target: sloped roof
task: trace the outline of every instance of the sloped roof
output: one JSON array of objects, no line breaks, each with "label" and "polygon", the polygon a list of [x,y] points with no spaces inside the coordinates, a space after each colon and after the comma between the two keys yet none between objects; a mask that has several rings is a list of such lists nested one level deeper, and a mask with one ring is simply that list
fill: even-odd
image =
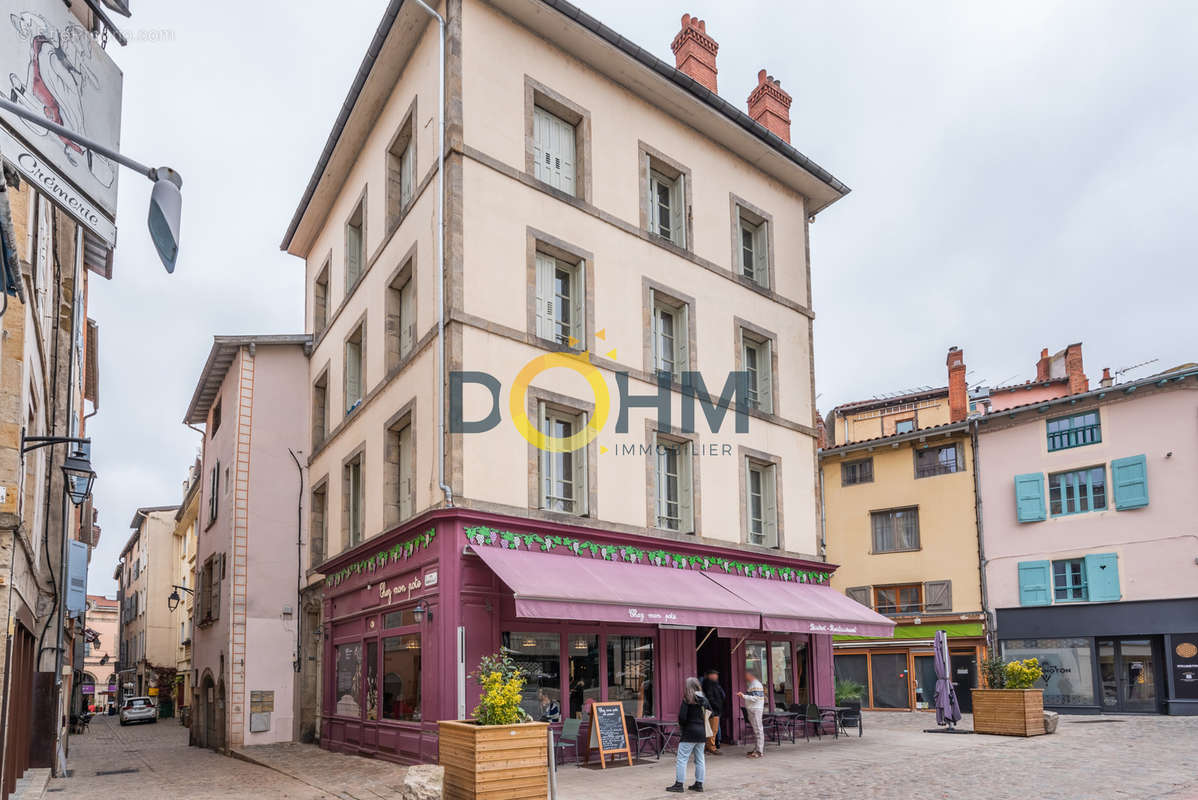
[{"label": "sloped roof", "polygon": [[198,381],[183,421],[192,425],[206,422],[209,411],[218,394],[226,374],[238,350],[244,345],[304,345],[310,343],[312,337],[307,334],[285,334],[281,335],[261,335],[217,336],[213,337],[213,344]]}]

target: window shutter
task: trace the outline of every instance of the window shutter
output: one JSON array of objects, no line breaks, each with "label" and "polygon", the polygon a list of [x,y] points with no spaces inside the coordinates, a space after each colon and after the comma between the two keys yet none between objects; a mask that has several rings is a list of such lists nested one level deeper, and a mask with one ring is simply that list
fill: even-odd
[{"label": "window shutter", "polygon": [[652,371],[656,372],[659,368],[661,363],[661,325],[659,312],[655,296],[655,289],[649,288],[648,302],[650,313],[650,324],[651,342],[650,353],[651,361],[650,366]]},{"label": "window shutter", "polygon": [[574,194],[575,172],[575,153],[574,128],[564,121],[538,107],[534,107],[534,137],[535,177],[570,194]]},{"label": "window shutter", "polygon": [[406,425],[399,431],[399,451],[398,455],[399,463],[399,507],[401,521],[409,518],[412,513],[412,453],[411,425]]},{"label": "window shutter", "polygon": [[930,581],[924,583],[924,612],[952,612],[951,580],[943,580],[941,581]]},{"label": "window shutter", "polygon": [[762,467],[763,479],[763,526],[764,544],[769,547],[779,547],[777,520],[777,472],[775,466]]},{"label": "window shutter", "polygon": [[571,195],[575,194],[575,132],[573,126],[554,116],[552,120],[557,133],[557,149],[560,161],[558,168],[558,182],[554,185]]},{"label": "window shutter", "polygon": [[223,568],[223,554],[213,561],[213,566],[215,573],[211,582],[210,609],[212,620],[220,619],[221,589],[224,569]]},{"label": "window shutter", "polygon": [[536,298],[537,302],[536,311],[537,336],[546,339],[554,338],[553,326],[554,314],[553,310],[554,302],[553,280],[554,276],[554,264],[553,259],[538,252],[535,257],[536,261]]},{"label": "window shutter", "polygon": [[1019,562],[1018,569],[1020,606],[1043,606],[1052,604],[1051,581],[1051,565],[1049,561],[1036,561]]},{"label": "window shutter", "polygon": [[354,284],[361,273],[361,255],[362,243],[361,228],[350,224],[346,229],[346,242],[347,252],[346,283],[348,287]]},{"label": "window shutter", "polygon": [[353,342],[347,342],[345,347],[346,367],[346,405],[345,414],[349,413],[353,406],[361,397],[361,355],[360,344]]},{"label": "window shutter", "polygon": [[[588,480],[589,476],[588,453],[588,447],[585,443],[575,451],[573,461],[575,469],[574,481],[575,485],[576,511],[579,515],[589,515],[589,501]],[[585,431],[589,422],[589,415],[584,410],[579,417],[580,431]]]},{"label": "window shutter", "polygon": [[686,244],[685,180],[685,175],[679,175],[670,188],[670,211],[671,239],[677,246],[685,248]]},{"label": "window shutter", "polygon": [[860,587],[850,587],[845,590],[846,596],[859,603],[867,607],[873,607],[870,601],[871,587],[867,586]]},{"label": "window shutter", "polygon": [[690,443],[679,444],[678,458],[679,462],[678,468],[680,489],[679,490],[679,510],[681,521],[680,528],[681,532],[694,532],[693,488]]},{"label": "window shutter", "polygon": [[753,233],[754,257],[754,279],[765,288],[769,288],[767,224],[763,222],[757,226]]},{"label": "window shutter", "polygon": [[406,209],[413,199],[414,185],[414,134],[403,152],[401,163],[401,208]]},{"label": "window shutter", "polygon": [[1015,490],[1018,522],[1025,523],[1045,520],[1044,476],[1040,472],[1015,476]]},{"label": "window shutter", "polygon": [[[538,470],[539,480],[540,508],[549,508],[550,480],[550,455],[544,448],[537,448],[539,465]],[[547,436],[549,432],[547,409],[544,401],[537,401],[537,430]]]},{"label": "window shutter", "polygon": [[1131,457],[1118,459],[1111,461],[1112,477],[1116,510],[1120,511],[1147,506],[1149,502],[1147,478],[1146,455],[1139,455]]},{"label": "window shutter", "polygon": [[87,573],[88,563],[88,544],[74,539],[68,541],[68,582],[66,598],[66,611],[71,614],[80,614],[86,610]]},{"label": "window shutter", "polygon": [[1121,593],[1118,566],[1118,555],[1114,553],[1099,553],[1095,554],[1087,554],[1084,558],[1087,587],[1087,600],[1097,602],[1112,602],[1121,600]]},{"label": "window shutter", "polygon": [[586,339],[585,298],[586,288],[586,261],[581,261],[572,272],[571,311],[571,326],[572,334],[578,341],[579,349],[587,350]]},{"label": "window shutter", "polygon": [[758,346],[758,403],[761,411],[773,414],[772,397],[772,343],[767,340]]},{"label": "window shutter", "polygon": [[677,379],[682,382],[683,377],[682,373],[690,369],[689,330],[689,305],[683,304],[676,315],[675,341],[676,345],[675,370]]},{"label": "window shutter", "polygon": [[413,288],[412,280],[408,280],[400,291],[400,357],[406,356],[412,349],[415,333],[415,322]]}]

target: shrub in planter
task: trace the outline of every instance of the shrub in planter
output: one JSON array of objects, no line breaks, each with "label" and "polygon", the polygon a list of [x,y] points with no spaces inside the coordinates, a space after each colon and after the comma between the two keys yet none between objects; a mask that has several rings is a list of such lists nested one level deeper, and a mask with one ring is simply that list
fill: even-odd
[{"label": "shrub in planter", "polygon": [[471,720],[447,720],[439,722],[439,760],[444,769],[444,795],[447,800],[476,800],[481,798],[542,799],[546,794],[548,775],[547,724],[532,722],[520,704],[526,676],[508,656],[502,654],[481,658],[479,667],[472,675],[482,687],[482,695]]},{"label": "shrub in planter", "polygon": [[1045,733],[1044,723],[1042,690],[1032,688],[1044,673],[1035,658],[1004,663],[999,659],[990,659],[983,664],[983,670],[989,689],[974,689],[972,695],[975,732],[1008,735],[1031,736]]},{"label": "shrub in planter", "polygon": [[850,679],[840,678],[835,678],[835,701],[837,705],[845,705],[850,701],[855,701],[860,702],[864,695],[865,687],[861,684]]}]

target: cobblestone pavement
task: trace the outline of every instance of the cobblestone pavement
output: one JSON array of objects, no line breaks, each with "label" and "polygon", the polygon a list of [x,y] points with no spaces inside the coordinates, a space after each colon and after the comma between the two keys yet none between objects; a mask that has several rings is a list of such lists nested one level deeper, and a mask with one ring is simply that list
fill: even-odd
[{"label": "cobblestone pavement", "polygon": [[407,767],[380,759],[372,759],[330,752],[311,744],[281,743],[240,748],[234,753],[237,757],[271,769],[327,792],[329,796],[351,800],[400,799]]},{"label": "cobblestone pavement", "polygon": [[[923,734],[922,729],[936,727],[934,715],[924,713],[866,713],[864,736],[776,745],[768,744],[765,759],[747,760],[739,747],[720,757],[707,757],[706,796],[713,800],[815,797],[821,800],[935,800],[969,798],[992,800],[1198,800],[1198,717],[1124,716],[1062,716],[1057,734],[1027,738],[972,735]],[[662,789],[673,782],[673,754],[665,754],[660,762],[610,768],[602,775],[565,765],[558,771],[560,800],[670,798]],[[968,715],[961,727],[972,727]],[[692,763],[687,782],[694,780]]]},{"label": "cobblestone pavement", "polygon": [[[120,727],[116,717],[101,716],[93,719],[88,733],[71,737],[68,766],[72,776],[50,780],[45,796],[46,800],[67,800],[71,798],[106,800],[141,798],[156,800],[222,800],[233,798],[254,798],[258,800],[316,800],[320,798],[349,798],[353,795],[335,794],[265,767],[187,745],[187,730],[168,718],[157,723]],[[362,795],[354,800],[376,800],[374,795]]]}]

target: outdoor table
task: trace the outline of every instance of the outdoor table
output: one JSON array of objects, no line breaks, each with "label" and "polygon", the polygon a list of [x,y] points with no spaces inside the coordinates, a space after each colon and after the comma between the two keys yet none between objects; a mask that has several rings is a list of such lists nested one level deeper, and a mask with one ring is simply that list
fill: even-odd
[{"label": "outdoor table", "polygon": [[832,712],[834,719],[834,738],[838,739],[840,730],[842,726],[841,719],[841,713],[852,710],[852,707],[840,706],[816,706],[822,715],[825,712]]},{"label": "outdoor table", "polygon": [[795,721],[800,715],[796,712],[776,710],[763,712],[763,718],[771,718],[775,721],[774,729],[777,742],[781,747],[781,735],[778,729],[778,725],[785,725],[790,734],[791,742],[794,743],[794,733]]},{"label": "outdoor table", "polygon": [[680,733],[677,721],[673,720],[649,717],[635,719],[638,725],[644,725],[654,728],[658,737],[657,757],[659,761],[661,753],[668,751],[671,745],[676,746]]}]

